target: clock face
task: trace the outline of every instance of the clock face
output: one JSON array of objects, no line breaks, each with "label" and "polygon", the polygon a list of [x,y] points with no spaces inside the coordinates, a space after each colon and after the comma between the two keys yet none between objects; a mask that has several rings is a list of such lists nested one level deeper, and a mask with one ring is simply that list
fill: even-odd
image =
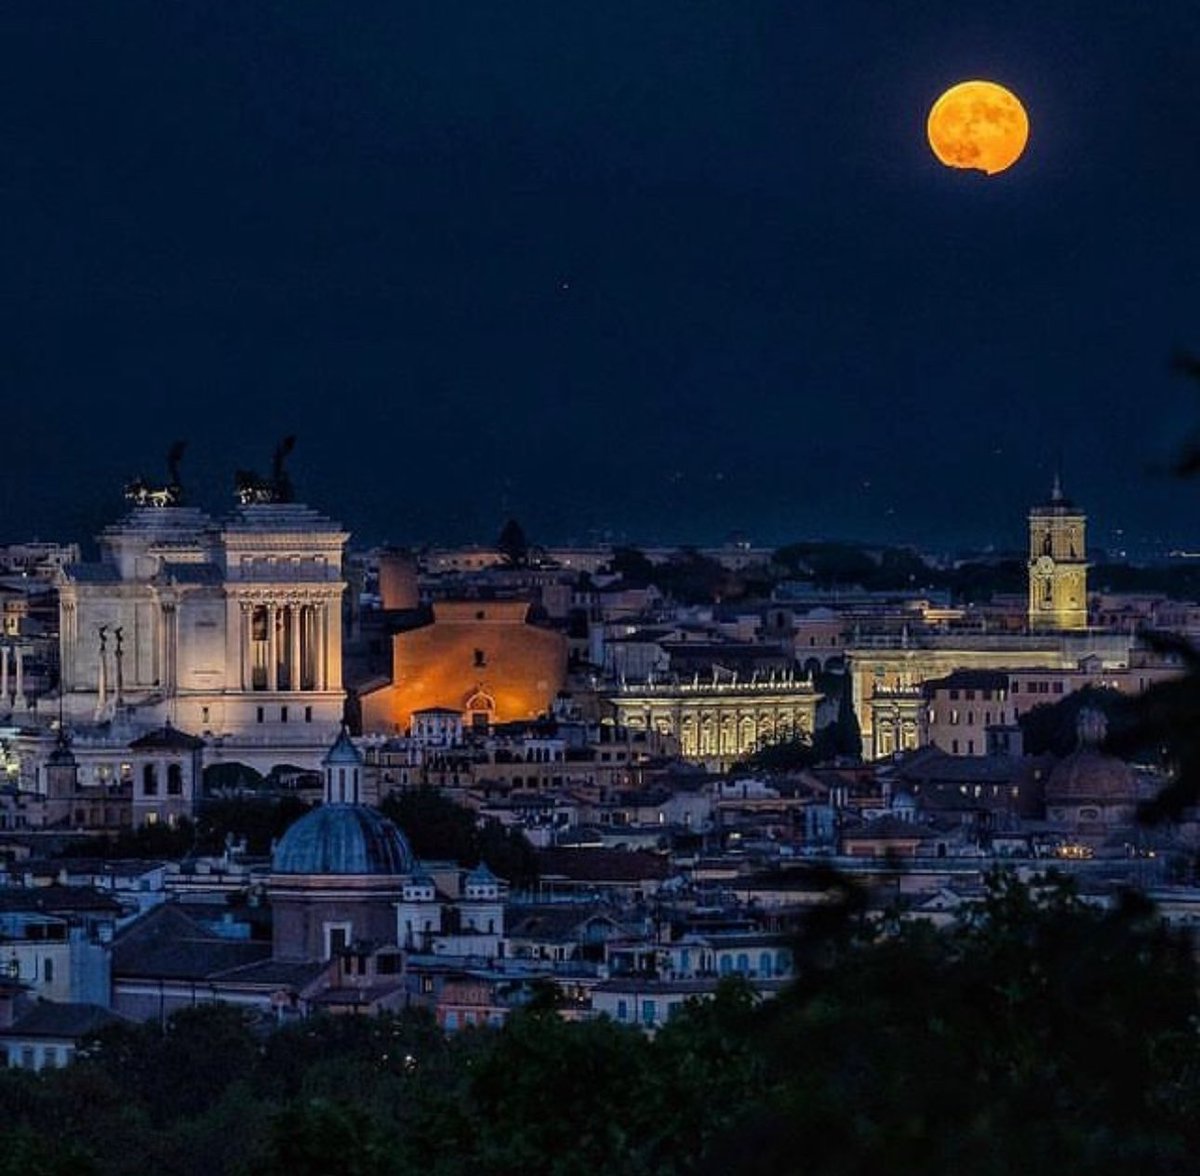
[{"label": "clock face", "polygon": [[1041,573],[1047,574],[1053,571],[1055,565],[1053,560],[1050,556],[1042,555],[1037,560],[1035,564],[1036,570]]}]

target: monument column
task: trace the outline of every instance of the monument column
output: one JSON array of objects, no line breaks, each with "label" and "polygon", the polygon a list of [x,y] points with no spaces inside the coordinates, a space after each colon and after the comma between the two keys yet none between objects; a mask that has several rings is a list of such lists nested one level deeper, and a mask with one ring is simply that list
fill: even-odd
[{"label": "monument column", "polygon": [[272,692],[278,691],[278,661],[279,655],[277,625],[279,620],[279,611],[275,603],[267,604],[268,652],[268,666],[267,689]]},{"label": "monument column", "polygon": [[288,606],[289,626],[289,668],[288,681],[290,690],[295,691],[301,689],[301,628],[302,606],[297,602],[293,602]]},{"label": "monument column", "polygon": [[327,667],[328,651],[328,602],[318,605],[316,624],[318,649],[317,654],[317,684],[319,690],[324,691],[328,689],[328,671]]},{"label": "monument column", "polygon": [[246,601],[242,601],[240,605],[240,640],[241,690],[246,691],[251,690],[253,685],[252,641],[253,635],[253,605]]},{"label": "monument column", "polygon": [[331,601],[326,608],[326,626],[327,644],[326,689],[342,690],[341,640],[341,612],[337,601]]},{"label": "monument column", "polygon": [[16,674],[15,679],[16,705],[21,706],[25,705],[23,672],[25,648],[18,645],[15,649],[15,656]]}]

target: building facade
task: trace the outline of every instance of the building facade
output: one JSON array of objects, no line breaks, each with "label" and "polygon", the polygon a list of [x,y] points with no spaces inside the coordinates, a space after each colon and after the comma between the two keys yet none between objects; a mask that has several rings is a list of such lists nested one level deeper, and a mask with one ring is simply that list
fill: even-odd
[{"label": "building facade", "polygon": [[811,738],[817,727],[817,709],[823,697],[808,680],[789,674],[757,681],[699,680],[621,685],[606,697],[619,725],[635,731],[648,731],[677,740],[681,756],[721,770],[767,744],[798,738]]},{"label": "building facade", "polygon": [[285,748],[291,761],[315,764],[339,727],[344,707],[341,668],[342,559],[348,534],[335,522],[305,506],[289,502],[244,503],[220,523],[196,508],[139,506],[99,536],[100,560],[67,566],[60,574],[60,653],[64,718],[73,727],[122,720],[145,730],[170,725],[198,733],[233,756],[270,767]]},{"label": "building facade", "polygon": [[1033,507],[1029,516],[1029,590],[1028,621],[1031,632],[1086,630],[1088,624],[1087,605],[1087,570],[1085,537],[1086,515],[1063,495],[1060,483],[1056,476],[1050,502]]}]

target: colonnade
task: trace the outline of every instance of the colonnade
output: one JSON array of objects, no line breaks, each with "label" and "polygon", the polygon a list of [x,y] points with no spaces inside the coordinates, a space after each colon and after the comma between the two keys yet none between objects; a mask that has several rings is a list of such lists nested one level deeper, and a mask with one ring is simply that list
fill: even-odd
[{"label": "colonnade", "polygon": [[327,691],[330,687],[331,623],[340,624],[340,614],[325,601],[285,600],[242,601],[240,639],[241,689],[251,691]]},{"label": "colonnade", "polygon": [[816,700],[810,696],[797,705],[740,706],[680,705],[652,706],[639,712],[621,701],[617,701],[618,721],[626,725],[671,735],[678,739],[681,753],[689,757],[743,755],[752,752],[763,742],[812,733]]},{"label": "colonnade", "polygon": [[[26,706],[24,674],[24,658],[28,651],[25,646],[5,644],[0,644],[0,707],[5,706],[10,699],[15,699],[15,706],[20,707]],[[15,673],[10,685],[10,651]]]}]

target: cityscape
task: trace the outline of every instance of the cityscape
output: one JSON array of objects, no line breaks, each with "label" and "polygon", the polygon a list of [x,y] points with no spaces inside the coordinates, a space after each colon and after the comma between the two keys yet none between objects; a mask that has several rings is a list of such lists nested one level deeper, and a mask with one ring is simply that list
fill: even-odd
[{"label": "cityscape", "polygon": [[382,1174],[1192,1172],[1200,1142],[1200,531],[1196,526],[1200,119],[1190,58],[1200,14],[1174,0],[1141,17],[1095,2],[887,14],[874,4],[728,6],[667,2],[637,16],[569,4],[534,11],[190,5],[0,13],[5,161],[0,163],[0,296],[8,309],[0,498],[0,1174]]}]

